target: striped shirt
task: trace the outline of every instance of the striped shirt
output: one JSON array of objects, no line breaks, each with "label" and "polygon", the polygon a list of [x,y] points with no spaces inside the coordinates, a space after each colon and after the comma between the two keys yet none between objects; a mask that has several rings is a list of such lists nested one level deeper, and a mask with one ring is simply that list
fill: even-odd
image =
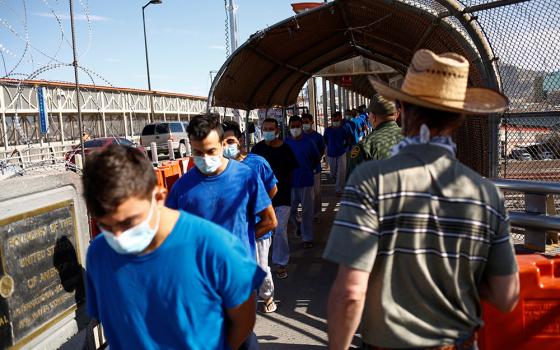
[{"label": "striped shirt", "polygon": [[362,337],[366,343],[381,347],[394,348],[433,347],[452,342],[471,333],[482,324],[478,288],[485,275],[508,275],[517,272],[517,265],[509,233],[509,223],[502,195],[493,184],[456,160],[448,150],[434,145],[409,145],[391,159],[362,163],[354,172],[348,182],[324,255],[326,259],[352,268],[371,272],[362,323]]}]

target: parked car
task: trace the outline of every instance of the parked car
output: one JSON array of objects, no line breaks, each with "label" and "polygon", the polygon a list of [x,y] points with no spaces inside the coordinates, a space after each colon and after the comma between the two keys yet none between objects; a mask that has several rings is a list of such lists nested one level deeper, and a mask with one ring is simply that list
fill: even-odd
[{"label": "parked car", "polygon": [[190,153],[189,147],[190,148],[187,131],[188,123],[186,122],[160,122],[156,123],[146,124],[142,131],[140,139],[140,144],[144,147],[149,150],[152,142],[155,142],[157,147],[158,152],[168,153],[168,140],[172,140],[173,144],[173,149],[178,157],[183,157]]},{"label": "parked car", "polygon": [[545,151],[541,153],[540,156],[542,160],[550,160],[554,159],[554,154],[550,151]]},{"label": "parked car", "polygon": [[525,161],[531,160],[533,159],[529,152],[525,151],[527,150],[513,149],[510,156],[513,159]]},{"label": "parked car", "polygon": [[[113,144],[119,144],[124,146],[136,148],[137,149],[144,154],[146,154],[146,150],[141,146],[125,138],[119,137],[108,137],[104,138],[97,138],[88,140],[84,142],[84,152],[86,156],[97,150],[103,149],[103,148]],[[75,155],[81,153],[81,147],[79,143],[78,145],[74,146],[72,150],[68,151],[65,155],[66,169],[75,169]]]}]

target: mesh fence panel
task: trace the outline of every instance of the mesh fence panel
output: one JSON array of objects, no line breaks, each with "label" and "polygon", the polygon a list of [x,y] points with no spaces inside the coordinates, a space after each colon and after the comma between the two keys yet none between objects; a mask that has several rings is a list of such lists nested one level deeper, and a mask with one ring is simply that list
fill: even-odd
[{"label": "mesh fence panel", "polygon": [[[503,91],[511,101],[510,109],[501,119],[497,142],[499,155],[498,175],[503,178],[553,182],[560,181],[560,26],[560,8],[555,0],[534,0],[480,11],[475,14],[496,56]],[[523,193],[506,193],[506,202],[510,210],[523,211],[525,205]],[[477,0],[460,0],[465,7],[494,3],[499,1]],[[518,230],[516,238],[522,239],[524,231]],[[556,199],[556,209],[560,211],[560,202]]]}]

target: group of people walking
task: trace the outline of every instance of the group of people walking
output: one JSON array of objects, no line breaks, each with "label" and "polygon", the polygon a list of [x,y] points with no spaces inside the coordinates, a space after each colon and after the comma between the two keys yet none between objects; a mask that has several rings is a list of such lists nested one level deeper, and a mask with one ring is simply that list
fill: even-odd
[{"label": "group of people walking", "polygon": [[451,133],[462,124],[465,114],[495,113],[507,107],[507,98],[492,90],[467,88],[468,60],[454,53],[438,55],[425,49],[416,53],[400,90],[372,78],[372,85],[378,93],[356,111],[334,112],[323,136],[313,129],[313,115],[291,116],[288,121],[289,135],[282,137],[277,119],[265,119],[262,124],[263,140],[247,151],[237,122],[221,122],[211,114],[192,118],[188,130],[195,167],[181,177],[169,192],[158,186],[150,160],[134,149],[114,145],[88,157],[83,176],[84,194],[88,208],[103,233],[90,244],[87,257],[87,306],[89,314],[102,323],[112,349],[256,349],[258,345],[253,330],[259,297],[264,313],[276,311],[273,278],[287,278],[290,255],[288,227],[301,237],[303,249],[314,247],[314,223],[321,219],[321,158],[325,156],[341,203],[323,257],[340,266],[328,303],[329,349],[348,349],[361,320],[363,349],[476,349],[476,330],[481,326],[480,303],[483,298],[504,312],[514,308],[519,292],[516,261],[509,234],[509,223],[502,196],[493,184],[457,161]]}]

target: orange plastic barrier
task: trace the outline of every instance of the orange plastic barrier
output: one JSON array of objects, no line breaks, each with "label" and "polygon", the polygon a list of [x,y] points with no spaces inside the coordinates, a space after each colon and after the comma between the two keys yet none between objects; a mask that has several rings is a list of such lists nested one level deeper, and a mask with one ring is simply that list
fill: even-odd
[{"label": "orange plastic barrier", "polygon": [[521,290],[519,303],[513,311],[507,314],[502,314],[489,304],[483,303],[483,317],[485,325],[479,332],[478,344],[481,350],[515,349],[520,350],[547,350],[560,349],[560,258],[548,258],[535,254],[517,255],[519,267]]},{"label": "orange plastic barrier", "polygon": [[156,172],[157,181],[157,185],[163,187],[165,187],[165,185],[162,170],[161,172],[159,168],[154,168],[155,174]]},{"label": "orange plastic barrier", "polygon": [[181,175],[181,170],[178,161],[171,161],[164,164],[158,166],[157,171],[161,174],[163,185],[167,190],[171,190],[174,183],[178,180]]},{"label": "orange plastic barrier", "polygon": [[178,160],[182,173],[183,174],[184,174],[194,167],[194,163],[190,157],[179,158]]}]

